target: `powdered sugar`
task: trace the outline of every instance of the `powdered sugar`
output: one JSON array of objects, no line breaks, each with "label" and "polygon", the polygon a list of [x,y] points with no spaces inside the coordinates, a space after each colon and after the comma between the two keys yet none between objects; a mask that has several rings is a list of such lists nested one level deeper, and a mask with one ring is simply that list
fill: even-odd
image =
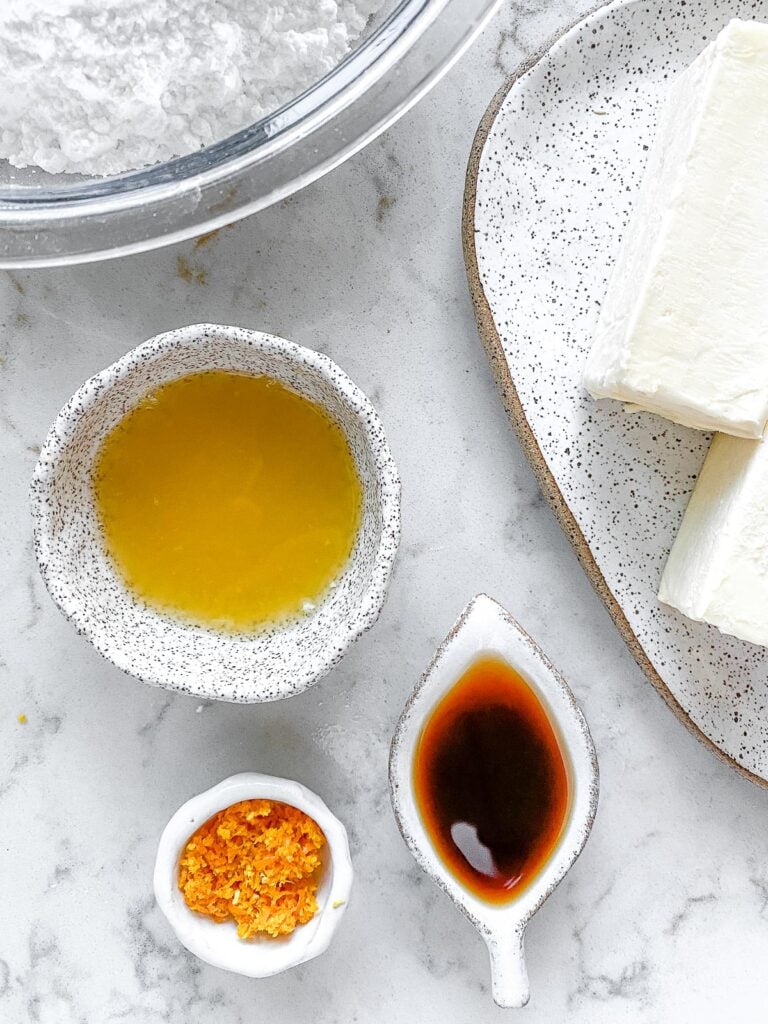
[{"label": "powdered sugar", "polygon": [[237,131],[284,104],[334,67],[345,56],[382,0],[50,0],[0,0],[0,156],[18,167],[36,165],[47,171],[110,175],[188,153]]}]

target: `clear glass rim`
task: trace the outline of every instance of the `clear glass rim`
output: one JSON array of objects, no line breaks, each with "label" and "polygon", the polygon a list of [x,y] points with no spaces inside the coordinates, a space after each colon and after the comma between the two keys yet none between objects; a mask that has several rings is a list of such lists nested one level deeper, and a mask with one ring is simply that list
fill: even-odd
[{"label": "clear glass rim", "polygon": [[12,220],[16,212],[25,220],[36,210],[44,211],[47,219],[64,207],[69,216],[75,204],[122,205],[138,199],[142,203],[159,198],[161,193],[174,194],[209,183],[267,158],[278,149],[283,150],[297,137],[311,131],[314,120],[326,120],[354,100],[360,89],[383,75],[447,4],[448,0],[401,0],[397,6],[384,21],[333,69],[299,95],[258,121],[198,151],[153,166],[83,183],[75,179],[55,188],[33,185],[0,186],[0,221]]},{"label": "clear glass rim", "polygon": [[503,0],[401,0],[393,12],[335,70],[275,114],[199,153],[127,175],[45,192],[39,187],[16,187],[10,202],[0,189],[0,269],[17,269],[86,263],[143,252],[209,233],[279,202],[329,172],[365,146],[418,102],[462,55],[497,10]]}]

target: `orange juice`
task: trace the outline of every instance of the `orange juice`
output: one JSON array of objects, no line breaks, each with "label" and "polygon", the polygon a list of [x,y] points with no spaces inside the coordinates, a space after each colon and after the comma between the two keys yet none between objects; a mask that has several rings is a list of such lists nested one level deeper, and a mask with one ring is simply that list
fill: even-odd
[{"label": "orange juice", "polygon": [[103,441],[94,469],[94,489],[108,552],[131,590],[150,605],[197,623],[228,630],[249,631],[302,614],[318,602],[349,560],[360,524],[362,486],[342,429],[317,405],[274,380],[219,370],[189,375],[160,386],[125,416]]}]

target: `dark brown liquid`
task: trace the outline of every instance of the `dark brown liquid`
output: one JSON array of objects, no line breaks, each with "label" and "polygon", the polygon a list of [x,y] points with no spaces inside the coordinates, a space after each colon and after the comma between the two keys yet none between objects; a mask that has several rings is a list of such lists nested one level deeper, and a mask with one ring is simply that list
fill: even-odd
[{"label": "dark brown liquid", "polygon": [[414,781],[417,805],[435,847],[453,874],[478,896],[499,904],[513,898],[533,879],[550,856],[562,832],[569,808],[569,781],[564,755],[545,709],[524,679],[502,660],[489,657],[478,660],[438,704],[424,726],[415,754]]}]

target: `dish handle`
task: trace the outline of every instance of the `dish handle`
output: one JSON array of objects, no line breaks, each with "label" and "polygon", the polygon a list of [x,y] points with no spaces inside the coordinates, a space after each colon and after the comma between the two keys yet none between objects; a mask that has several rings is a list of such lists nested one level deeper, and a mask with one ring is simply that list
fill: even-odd
[{"label": "dish handle", "polygon": [[503,1008],[520,1008],[528,1003],[530,995],[529,981],[524,954],[524,925],[509,933],[501,932],[488,936],[487,943],[490,957],[493,999],[497,1005]]}]

